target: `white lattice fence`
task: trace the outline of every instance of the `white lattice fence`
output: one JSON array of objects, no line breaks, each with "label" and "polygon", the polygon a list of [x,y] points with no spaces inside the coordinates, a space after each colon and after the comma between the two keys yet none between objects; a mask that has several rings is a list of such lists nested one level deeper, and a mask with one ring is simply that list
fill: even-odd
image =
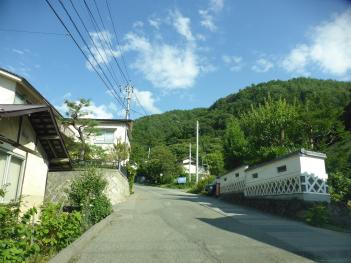
[{"label": "white lattice fence", "polygon": [[254,184],[255,185],[246,186],[245,191],[245,195],[248,196],[256,196],[273,195],[286,194],[297,193],[301,193],[301,189],[300,178],[299,176],[294,176],[292,177],[288,177],[284,178],[274,179],[260,183]]},{"label": "white lattice fence", "polygon": [[307,175],[298,175],[287,177],[273,178],[267,181],[261,183],[257,182],[256,184],[250,185],[245,186],[245,196],[251,197],[256,196],[269,196],[286,194],[305,193],[316,193],[327,194],[328,190],[327,185],[325,181],[315,176],[306,174]]},{"label": "white lattice fence", "polygon": [[311,193],[318,193],[327,194],[328,192],[328,187],[326,181],[323,180],[317,177],[312,175],[306,174],[307,175],[302,175],[300,176],[301,186],[302,192]]},{"label": "white lattice fence", "polygon": [[231,193],[244,192],[245,186],[245,180],[240,180],[233,182],[226,185],[222,187],[222,192],[225,193]]}]

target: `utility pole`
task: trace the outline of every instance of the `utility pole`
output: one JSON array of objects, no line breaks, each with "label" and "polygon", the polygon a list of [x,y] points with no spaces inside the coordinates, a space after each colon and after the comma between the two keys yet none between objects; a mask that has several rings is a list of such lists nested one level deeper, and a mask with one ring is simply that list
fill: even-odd
[{"label": "utility pole", "polygon": [[126,94],[127,94],[126,98],[127,102],[126,109],[126,117],[124,117],[128,120],[130,116],[130,107],[131,101],[133,90],[133,86],[132,86],[129,84],[127,84],[125,88]]},{"label": "utility pole", "polygon": [[[129,120],[130,116],[130,109],[131,101],[133,90],[133,86],[132,86],[128,83],[125,88],[126,95],[126,99],[127,103],[125,111],[126,111],[125,119],[128,120]],[[128,121],[125,126],[125,133],[124,144],[127,145],[127,141],[128,127]],[[119,161],[118,166],[119,170],[121,170],[121,164]]]},{"label": "utility pole", "polygon": [[198,170],[198,161],[199,161],[198,159],[199,155],[198,157],[199,149],[199,123],[197,120],[196,131],[196,182],[197,184],[199,179]]},{"label": "utility pole", "polygon": [[191,181],[191,162],[192,164],[191,159],[191,142],[189,145],[189,184]]}]

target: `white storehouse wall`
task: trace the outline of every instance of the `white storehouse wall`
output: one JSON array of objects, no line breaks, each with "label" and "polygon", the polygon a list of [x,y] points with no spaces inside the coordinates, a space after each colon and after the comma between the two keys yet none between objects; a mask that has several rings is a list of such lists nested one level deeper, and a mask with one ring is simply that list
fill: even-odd
[{"label": "white storehouse wall", "polygon": [[[285,157],[261,165],[250,167],[245,166],[239,167],[220,178],[221,190],[221,194],[241,193],[248,197],[278,198],[282,199],[297,198],[309,201],[329,201],[328,187],[326,181],[328,177],[325,170],[325,164],[324,160],[326,156],[319,153],[310,152],[302,150],[295,154],[291,154]],[[277,167],[280,167],[279,172]]]}]

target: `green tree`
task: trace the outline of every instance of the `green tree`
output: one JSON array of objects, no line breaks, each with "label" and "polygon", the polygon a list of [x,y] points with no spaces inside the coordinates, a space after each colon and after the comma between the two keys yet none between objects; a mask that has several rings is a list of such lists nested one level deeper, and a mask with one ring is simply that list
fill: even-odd
[{"label": "green tree", "polygon": [[[155,183],[159,183],[162,181],[162,183],[169,183],[173,181],[177,176],[181,174],[181,168],[176,159],[173,153],[165,146],[157,146],[153,148],[152,147],[151,152],[150,159],[138,168],[138,176],[144,176],[151,182]],[[161,173],[162,174],[162,180],[161,178]]]},{"label": "green tree", "polygon": [[117,143],[113,145],[113,147],[110,151],[108,155],[108,159],[111,161],[117,161],[120,168],[120,166],[121,162],[125,161],[129,156],[129,148],[127,144],[119,141]]},{"label": "green tree", "polygon": [[219,176],[220,175],[224,172],[224,161],[222,152],[217,151],[212,153],[207,154],[207,159],[211,175]]},{"label": "green tree", "polygon": [[243,163],[245,160],[247,152],[248,142],[246,139],[245,135],[240,126],[238,119],[233,119],[229,121],[226,129],[223,142],[225,165],[227,169],[231,169]]},{"label": "green tree", "polygon": [[138,142],[132,141],[130,158],[130,162],[139,165],[143,163],[147,158],[148,156],[148,152],[144,145],[143,145]]},{"label": "green tree", "polygon": [[257,107],[252,106],[250,111],[240,115],[240,123],[245,135],[249,142],[250,152],[251,156],[248,158],[253,162],[257,162],[273,158],[301,147],[306,144],[305,139],[301,134],[302,125],[299,114],[298,107],[292,104],[288,104],[285,99],[274,100],[269,96],[264,102]]},{"label": "green tree", "polygon": [[80,147],[80,151],[79,158],[81,161],[86,159],[86,155],[85,155],[87,147],[88,147],[87,140],[90,136],[94,134],[98,134],[99,130],[96,127],[98,123],[94,120],[86,118],[91,112],[87,109],[91,105],[91,101],[86,99],[81,98],[79,101],[74,101],[64,100],[67,107],[67,111],[66,114],[67,118],[63,122],[63,126],[69,126],[74,128],[78,135],[76,136],[79,140],[81,144]]}]

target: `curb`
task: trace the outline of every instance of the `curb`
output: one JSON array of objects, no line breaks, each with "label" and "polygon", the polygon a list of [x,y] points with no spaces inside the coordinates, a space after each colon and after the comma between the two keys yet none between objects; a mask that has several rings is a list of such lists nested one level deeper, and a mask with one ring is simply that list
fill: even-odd
[{"label": "curb", "polygon": [[54,257],[48,262],[50,263],[65,263],[74,262],[79,258],[80,252],[87,244],[101,232],[101,230],[111,223],[112,219],[112,213],[98,223],[94,225],[85,232],[77,239],[72,243],[62,250]]}]

